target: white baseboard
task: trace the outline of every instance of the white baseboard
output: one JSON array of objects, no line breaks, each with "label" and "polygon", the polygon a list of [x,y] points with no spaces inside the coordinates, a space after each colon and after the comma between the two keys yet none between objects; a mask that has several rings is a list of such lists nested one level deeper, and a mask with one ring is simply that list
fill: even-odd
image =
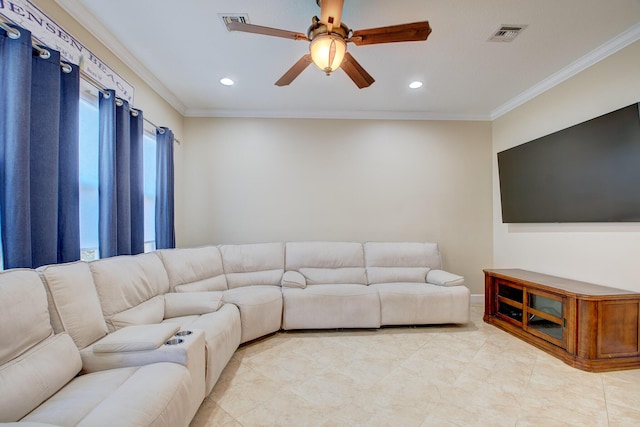
[{"label": "white baseboard", "polygon": [[485,296],[484,294],[472,294],[470,297],[470,303],[473,304],[484,304],[484,300]]}]

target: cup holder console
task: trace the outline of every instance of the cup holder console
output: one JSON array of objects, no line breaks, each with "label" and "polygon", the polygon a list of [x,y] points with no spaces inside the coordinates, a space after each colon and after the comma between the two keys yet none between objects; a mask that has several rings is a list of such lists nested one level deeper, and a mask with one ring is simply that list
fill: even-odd
[{"label": "cup holder console", "polygon": [[173,339],[169,339],[165,344],[166,345],[177,345],[183,343],[183,339],[181,338],[171,338]]},{"label": "cup holder console", "polygon": [[184,330],[176,333],[175,336],[179,337],[191,335],[192,333],[192,331],[188,330]]}]

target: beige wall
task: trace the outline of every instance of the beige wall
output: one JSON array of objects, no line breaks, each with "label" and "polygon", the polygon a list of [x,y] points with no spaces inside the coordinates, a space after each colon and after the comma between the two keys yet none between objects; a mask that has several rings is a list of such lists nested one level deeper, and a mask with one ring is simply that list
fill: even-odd
[{"label": "beige wall", "polygon": [[496,153],[503,150],[631,104],[640,101],[640,42],[636,42],[493,122],[493,163],[494,261],[495,267],[518,267],[633,290],[640,291],[640,223],[624,224],[502,224],[501,219]]},{"label": "beige wall", "polygon": [[474,295],[483,293],[482,269],[492,265],[491,228],[491,131],[489,122],[326,120],[285,119],[232,119],[186,118],[184,154],[182,222],[178,226],[177,233],[179,246],[268,241],[322,240],[434,241],[440,244],[446,269],[465,275]]}]

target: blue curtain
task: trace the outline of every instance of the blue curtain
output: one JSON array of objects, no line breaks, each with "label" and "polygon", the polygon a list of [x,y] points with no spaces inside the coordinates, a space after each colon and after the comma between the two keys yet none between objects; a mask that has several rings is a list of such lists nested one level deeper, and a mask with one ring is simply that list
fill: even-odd
[{"label": "blue curtain", "polygon": [[142,116],[139,112],[133,117],[128,102],[116,98],[114,90],[100,92],[99,107],[100,148],[99,153],[99,249],[101,259],[113,256],[134,254],[144,252],[144,224],[142,176],[143,172],[142,153]]},{"label": "blue curtain", "polygon": [[143,140],[144,134],[144,125],[143,112],[139,110],[132,110],[130,122],[130,160],[131,164],[130,173],[130,197],[131,233],[131,251],[135,254],[144,252],[144,170],[143,166],[144,154]]},{"label": "blue curtain", "polygon": [[2,239],[4,268],[28,267],[33,268],[46,264],[78,260],[80,255],[78,205],[78,136],[79,72],[77,66],[67,66],[68,74],[61,71],[59,52],[51,50],[49,60],[32,54],[31,35],[29,31],[20,28],[20,38],[11,39],[4,30],[0,30],[0,133],[0,224]]},{"label": "blue curtain", "polygon": [[174,204],[174,159],[173,150],[174,136],[172,131],[167,128],[161,128],[156,131],[156,183],[155,226],[156,248],[160,249],[175,248]]}]

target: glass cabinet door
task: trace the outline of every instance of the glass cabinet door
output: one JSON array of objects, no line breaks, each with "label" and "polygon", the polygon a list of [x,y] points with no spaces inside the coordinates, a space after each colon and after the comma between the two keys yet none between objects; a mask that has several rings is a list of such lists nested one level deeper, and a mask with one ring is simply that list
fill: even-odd
[{"label": "glass cabinet door", "polygon": [[523,308],[523,289],[521,286],[511,283],[498,282],[497,290],[496,294],[497,312],[498,315],[505,320],[515,322],[521,325],[522,323],[524,306]]},{"label": "glass cabinet door", "polygon": [[526,306],[526,317],[525,330],[546,340],[558,346],[564,347],[564,330],[566,326],[564,321],[563,310],[563,299],[559,296],[535,290],[527,289],[526,294],[527,299]]}]

